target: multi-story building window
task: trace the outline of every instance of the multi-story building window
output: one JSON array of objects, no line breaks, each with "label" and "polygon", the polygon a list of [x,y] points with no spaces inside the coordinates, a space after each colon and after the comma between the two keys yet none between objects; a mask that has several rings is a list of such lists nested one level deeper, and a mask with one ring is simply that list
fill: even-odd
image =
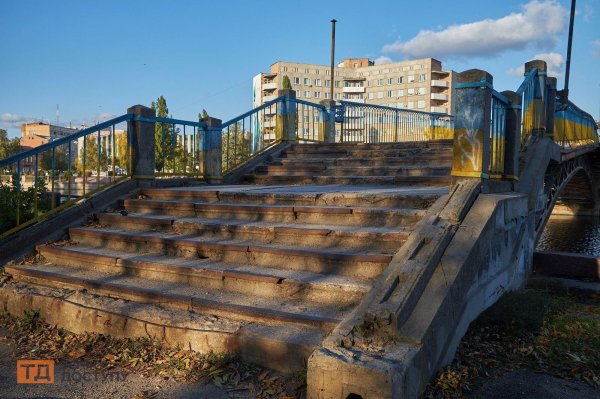
[{"label": "multi-story building window", "polygon": [[419,81],[426,81],[427,79],[426,74],[419,74]]},{"label": "multi-story building window", "polygon": [[414,109],[414,102],[412,101],[408,101],[407,106],[408,109]]},{"label": "multi-story building window", "polygon": [[415,82],[415,76],[413,75],[408,75],[407,79],[408,83],[412,83]]},{"label": "multi-story building window", "polygon": [[325,92],[324,94],[324,98],[327,99],[329,99],[329,92]]},{"label": "multi-story building window", "polygon": [[314,97],[317,98],[321,98],[321,92],[314,92]]},{"label": "multi-story building window", "polygon": [[310,69],[309,68],[305,68],[305,73],[308,74],[310,73]]},{"label": "multi-story building window", "polygon": [[398,91],[398,97],[403,97],[404,95],[404,91],[405,90],[401,89],[399,90]]},{"label": "multi-story building window", "polygon": [[304,91],[304,97],[306,98],[310,98],[310,92],[308,91]]},{"label": "multi-story building window", "polygon": [[387,84],[389,85],[393,84],[393,78],[388,78],[387,80]]},{"label": "multi-story building window", "polygon": [[397,80],[398,84],[402,84],[404,80],[404,77],[403,76],[399,76]]},{"label": "multi-story building window", "polygon": [[340,86],[340,81],[335,81],[334,87],[339,88]]},{"label": "multi-story building window", "polygon": [[389,90],[388,92],[387,90],[387,97],[389,98],[393,97],[393,91]]},{"label": "multi-story building window", "polygon": [[315,85],[317,86],[321,86],[321,79],[315,79]]},{"label": "multi-story building window", "polygon": [[383,98],[383,94],[385,94],[381,91],[379,92],[377,92],[377,98],[379,99]]},{"label": "multi-story building window", "polygon": [[283,68],[283,72],[287,72],[288,68],[289,67],[285,66]]},{"label": "multi-story building window", "polygon": [[426,93],[426,88],[424,87],[419,87],[417,90],[418,95],[425,95]]},{"label": "multi-story building window", "polygon": [[378,79],[377,82],[377,86],[382,86],[383,84],[383,79]]},{"label": "multi-story building window", "polygon": [[304,78],[303,83],[304,81],[304,85],[310,85],[311,79],[309,78]]},{"label": "multi-story building window", "polygon": [[298,77],[294,77],[293,80],[294,80],[294,84],[299,85],[300,85],[300,78]]},{"label": "multi-story building window", "polygon": [[414,88],[411,88],[407,89],[407,95],[410,96],[414,95],[415,94],[415,90]]},{"label": "multi-story building window", "polygon": [[331,85],[331,80],[325,80],[325,87],[330,87]]},{"label": "multi-story building window", "polygon": [[425,101],[423,100],[419,100],[417,104],[417,107],[420,109],[425,108]]},{"label": "multi-story building window", "polygon": [[369,93],[368,94],[368,98],[370,99],[374,99],[374,94],[375,93],[371,92]]}]

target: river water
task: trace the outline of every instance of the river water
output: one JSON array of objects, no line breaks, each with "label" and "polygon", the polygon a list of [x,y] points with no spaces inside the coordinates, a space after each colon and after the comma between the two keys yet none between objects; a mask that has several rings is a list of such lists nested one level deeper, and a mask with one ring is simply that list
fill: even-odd
[{"label": "river water", "polygon": [[545,229],[536,249],[539,251],[555,251],[577,253],[600,256],[600,217],[583,217],[553,216],[546,225]]}]

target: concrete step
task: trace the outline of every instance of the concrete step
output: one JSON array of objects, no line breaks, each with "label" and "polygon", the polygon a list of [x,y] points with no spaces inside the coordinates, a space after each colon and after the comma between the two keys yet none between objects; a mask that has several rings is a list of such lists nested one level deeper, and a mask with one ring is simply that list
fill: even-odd
[{"label": "concrete step", "polygon": [[180,218],[167,215],[154,214],[134,214],[130,213],[124,216],[119,213],[107,213],[97,215],[100,225],[126,230],[153,231],[163,231],[186,235],[192,234],[200,235],[205,238],[223,240],[252,240],[256,242],[301,246],[307,246],[315,248],[367,248],[390,251],[396,250],[404,243],[410,231],[404,228],[392,228],[337,226],[302,224],[294,224],[259,222],[247,222],[241,221],[198,218]]},{"label": "concrete step", "polygon": [[435,141],[417,142],[419,141],[388,143],[374,143],[352,142],[325,144],[294,144],[289,148],[293,151],[307,149],[337,150],[348,149],[364,149],[369,150],[392,149],[407,149],[416,148],[420,149],[431,148],[452,148],[452,140],[433,140]]},{"label": "concrete step", "polygon": [[362,149],[358,148],[352,149],[330,149],[317,147],[315,148],[300,148],[293,150],[289,150],[283,151],[280,155],[281,158],[313,157],[318,158],[362,157],[369,158],[375,158],[386,157],[393,158],[417,155],[433,155],[448,154],[452,152],[452,148],[434,148],[430,149],[414,148],[380,149]]},{"label": "concrete step", "polygon": [[322,185],[310,188],[305,186],[300,190],[295,190],[291,187],[282,187],[278,189],[268,186],[261,187],[257,186],[222,186],[219,190],[187,187],[164,189],[144,189],[142,193],[144,197],[155,200],[190,200],[197,203],[206,202],[212,203],[217,202],[236,204],[246,204],[316,206],[328,206],[333,205],[345,207],[363,206],[406,208],[416,208],[421,209],[428,208],[438,197],[447,193],[447,189],[435,189],[414,187],[410,189],[390,189],[389,186],[381,187],[366,186],[350,188],[336,185],[326,186]]},{"label": "concrete step", "polygon": [[407,166],[403,165],[385,166],[352,166],[348,167],[336,166],[314,165],[302,166],[286,164],[287,165],[267,165],[261,166],[255,169],[254,173],[260,175],[280,176],[289,175],[295,176],[300,175],[339,176],[438,176],[446,176],[450,174],[451,164],[442,164],[431,166]]},{"label": "concrete step", "polygon": [[289,185],[310,184],[346,184],[350,185],[365,184],[393,184],[397,185],[402,184],[407,184],[441,186],[449,186],[452,180],[451,176],[447,175],[439,176],[433,175],[411,176],[382,176],[378,175],[372,176],[331,176],[303,174],[305,175],[245,175],[245,182],[259,184],[285,184]]},{"label": "concrete step", "polygon": [[414,155],[402,157],[385,157],[377,158],[355,157],[345,157],[333,158],[315,157],[281,158],[274,159],[270,164],[275,165],[319,166],[343,166],[347,167],[354,166],[394,166],[401,165],[410,166],[429,165],[433,163],[437,163],[448,164],[452,162],[452,154],[441,154],[439,155]]},{"label": "concrete step", "polygon": [[180,201],[132,200],[124,200],[122,204],[128,212],[141,213],[163,214],[187,217],[198,217],[216,219],[275,222],[280,222],[298,224],[318,224],[348,226],[390,227],[399,226],[411,226],[418,222],[424,213],[422,210],[394,208],[316,206],[259,205],[253,204],[199,203]]},{"label": "concrete step", "polygon": [[151,337],[170,345],[189,349],[203,353],[213,352],[235,354],[245,361],[285,373],[295,373],[306,367],[308,357],[322,341],[327,332],[321,328],[303,324],[288,323],[283,327],[278,323],[260,323],[243,321],[210,314],[197,313],[188,310],[166,309],[153,303],[140,303],[68,288],[53,288],[30,283],[19,282],[4,284],[0,289],[0,306],[16,315],[22,315],[24,311],[34,309],[50,324],[62,326],[71,331],[96,333],[122,338],[141,337],[146,338]]},{"label": "concrete step", "polygon": [[330,273],[364,279],[372,279],[379,275],[392,258],[392,254],[352,249],[340,250],[303,248],[272,244],[256,244],[251,241],[231,240],[213,241],[197,236],[185,236],[156,232],[125,232],[112,229],[72,228],[69,235],[73,241],[82,245],[131,252],[161,254],[192,259],[200,258],[215,261],[247,265],[271,267],[292,270],[302,270],[314,273]]},{"label": "concrete step", "polygon": [[93,294],[158,305],[165,308],[183,310],[241,321],[255,322],[284,325],[289,324],[302,325],[326,329],[334,327],[340,321],[340,316],[349,310],[350,305],[333,306],[290,298],[269,298],[211,289],[146,279],[135,276],[104,273],[99,271],[79,269],[47,263],[42,264],[11,266],[9,272],[21,281],[46,286],[60,288],[84,289]]},{"label": "concrete step", "polygon": [[255,266],[241,265],[204,259],[189,259],[172,257],[161,255],[144,255],[102,248],[79,245],[59,246],[39,245],[36,250],[48,262],[57,265],[112,274],[135,276],[146,279],[193,286],[272,298],[305,299],[309,301],[334,305],[350,305],[358,302],[370,287],[368,281],[341,276],[317,274],[308,272]]}]

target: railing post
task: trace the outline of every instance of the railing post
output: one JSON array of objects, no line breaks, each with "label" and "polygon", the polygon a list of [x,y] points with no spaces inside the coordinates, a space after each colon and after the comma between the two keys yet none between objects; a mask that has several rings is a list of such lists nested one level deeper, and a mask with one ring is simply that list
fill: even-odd
[{"label": "railing post", "polygon": [[547,87],[546,112],[546,134],[548,138],[554,139],[554,119],[556,103],[557,89],[557,79],[554,77],[547,77],[546,83]]},{"label": "railing post", "polygon": [[[132,139],[129,145],[131,150],[130,153],[132,158],[130,162],[131,168],[130,173],[133,178],[138,179],[155,179],[155,130],[154,123],[137,120],[133,119],[130,124],[131,134],[128,136]],[[127,109],[127,114],[133,114],[135,119],[137,117],[153,119],[157,116],[155,110],[141,105],[136,105]]]},{"label": "railing post", "polygon": [[277,91],[279,97],[284,96],[285,98],[282,104],[277,109],[276,136],[277,138],[287,142],[292,142],[296,141],[297,113],[297,104],[293,101],[288,101],[288,99],[296,100],[296,92],[291,89],[281,89]]},{"label": "railing post", "polygon": [[204,137],[202,141],[203,145],[204,177],[207,183],[212,184],[218,184],[222,182],[223,171],[222,158],[222,128],[221,130],[222,120],[210,117],[209,117],[201,120],[201,122],[206,124],[205,130],[203,128]]},{"label": "railing post", "polygon": [[525,110],[528,118],[533,122],[532,129],[532,134],[540,136],[544,135],[546,128],[546,105],[545,103],[547,99],[546,84],[546,77],[547,65],[545,61],[541,60],[533,60],[525,63],[525,74],[528,74],[532,69],[537,68],[537,81],[532,102]]},{"label": "railing post", "polygon": [[513,91],[503,91],[501,94],[505,96],[509,101],[506,111],[505,153],[504,158],[504,178],[515,180],[519,173],[519,155],[521,148],[521,108],[522,96]]},{"label": "railing post", "polygon": [[457,74],[456,95],[456,106],[455,127],[453,147],[453,153],[452,176],[463,177],[489,178],[490,148],[490,123],[493,82],[493,78],[487,71],[473,69]]},{"label": "railing post", "polygon": [[335,109],[336,103],[332,100],[323,100],[318,103],[325,107],[325,110],[320,110],[319,121],[320,138],[326,143],[335,143]]}]

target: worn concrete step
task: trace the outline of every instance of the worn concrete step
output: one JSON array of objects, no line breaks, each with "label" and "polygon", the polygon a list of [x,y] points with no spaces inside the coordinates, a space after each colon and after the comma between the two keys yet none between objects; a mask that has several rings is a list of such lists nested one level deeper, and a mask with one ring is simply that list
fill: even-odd
[{"label": "worn concrete step", "polygon": [[70,331],[102,334],[120,338],[151,337],[170,346],[186,348],[203,353],[227,353],[240,356],[243,360],[285,373],[294,373],[306,368],[308,358],[317,346],[321,344],[325,334],[322,329],[305,325],[286,325],[253,323],[191,312],[187,310],[167,309],[160,306],[91,294],[84,290],[76,291],[65,288],[54,288],[18,281],[13,281],[0,286],[0,307],[14,315],[21,315],[26,311],[34,310],[51,325],[58,325]]},{"label": "worn concrete step", "polygon": [[255,168],[254,174],[264,175],[267,174],[271,176],[298,175],[342,176],[423,176],[438,175],[445,176],[450,174],[451,164],[442,164],[426,166],[408,166],[404,165],[386,166],[336,166],[314,165],[303,166],[293,165],[266,165]]},{"label": "worn concrete step", "polygon": [[390,149],[407,149],[416,148],[420,149],[427,148],[437,148],[441,147],[446,148],[452,148],[452,140],[433,140],[431,141],[419,142],[419,141],[387,143],[374,143],[352,142],[325,144],[293,144],[290,148],[291,150],[316,149],[330,150],[332,149],[336,150],[347,149],[365,149],[369,150]]},{"label": "worn concrete step", "polygon": [[265,186],[223,186],[218,190],[199,189],[186,187],[163,189],[146,189],[142,191],[143,197],[155,200],[190,200],[197,203],[204,202],[219,202],[235,204],[241,203],[246,204],[316,206],[329,206],[334,205],[344,207],[360,206],[410,208],[426,209],[438,198],[442,195],[447,194],[448,189],[437,189],[413,187],[409,189],[371,186],[357,187],[351,187],[335,185],[320,185],[313,187],[304,186],[300,189],[286,186],[279,187]]},{"label": "worn concrete step", "polygon": [[98,220],[101,225],[127,230],[156,231],[165,231],[180,234],[201,234],[203,238],[226,240],[251,240],[262,243],[271,243],[300,246],[309,246],[315,248],[367,248],[390,251],[397,250],[404,242],[410,233],[410,229],[400,228],[335,226],[304,224],[292,224],[227,220],[196,218],[180,218],[167,215],[154,214],[134,214],[130,213],[125,216],[119,213],[106,213],[97,215]]},{"label": "worn concrete step", "polygon": [[440,163],[447,164],[452,162],[452,154],[444,154],[436,155],[414,155],[394,158],[390,157],[373,158],[357,157],[323,158],[314,157],[298,158],[276,158],[269,164],[276,165],[316,166],[374,166],[390,166],[403,165],[410,166],[429,165],[433,163]]},{"label": "worn concrete step", "polygon": [[165,214],[177,216],[250,221],[281,222],[298,224],[320,224],[346,226],[374,226],[385,227],[412,226],[426,213],[422,210],[394,208],[316,206],[259,205],[253,204],[201,203],[177,201],[134,200],[124,200],[122,204],[128,212],[139,213]]},{"label": "worn concrete step", "polygon": [[185,236],[156,232],[127,232],[111,229],[72,228],[69,235],[73,241],[83,245],[140,253],[166,254],[172,256],[207,259],[214,261],[279,268],[284,269],[309,271],[313,273],[332,273],[347,276],[370,279],[378,276],[392,258],[392,254],[378,253],[355,249],[337,250],[302,248],[272,244],[256,244],[251,241],[242,241],[236,240],[210,241],[197,236]]},{"label": "worn concrete step", "polygon": [[41,264],[11,266],[6,269],[19,281],[57,288],[83,289],[90,293],[142,303],[158,305],[164,308],[191,311],[199,314],[212,315],[240,321],[253,322],[284,326],[288,324],[315,327],[325,330],[334,327],[339,321],[341,316],[350,309],[351,305],[334,306],[302,300],[286,298],[271,298],[224,291],[147,279],[129,275],[104,273],[96,270],[82,269],[45,263]]},{"label": "worn concrete step", "polygon": [[246,175],[245,179],[248,183],[265,184],[287,184],[291,185],[306,184],[347,184],[351,185],[362,184],[415,184],[426,185],[449,186],[452,180],[450,175],[437,176],[435,175],[409,176],[338,176],[306,175]]},{"label": "worn concrete step", "polygon": [[290,150],[282,151],[279,157],[284,158],[295,158],[299,157],[324,158],[358,157],[371,158],[378,158],[383,157],[394,158],[418,155],[427,155],[431,156],[436,155],[451,153],[451,149],[443,148],[433,148],[429,149],[413,148],[408,149],[404,148],[394,149],[380,149],[376,150],[355,148],[357,149],[326,149],[315,147],[317,148],[306,148],[294,150]]},{"label": "worn concrete step", "polygon": [[39,245],[36,250],[44,259],[52,264],[115,274],[135,276],[147,279],[227,291],[274,298],[304,299],[316,302],[342,305],[358,303],[370,287],[368,281],[341,276],[317,274],[308,272],[217,262],[206,259],[191,259],[154,255],[145,255],[102,248],[77,245],[63,246]]}]

